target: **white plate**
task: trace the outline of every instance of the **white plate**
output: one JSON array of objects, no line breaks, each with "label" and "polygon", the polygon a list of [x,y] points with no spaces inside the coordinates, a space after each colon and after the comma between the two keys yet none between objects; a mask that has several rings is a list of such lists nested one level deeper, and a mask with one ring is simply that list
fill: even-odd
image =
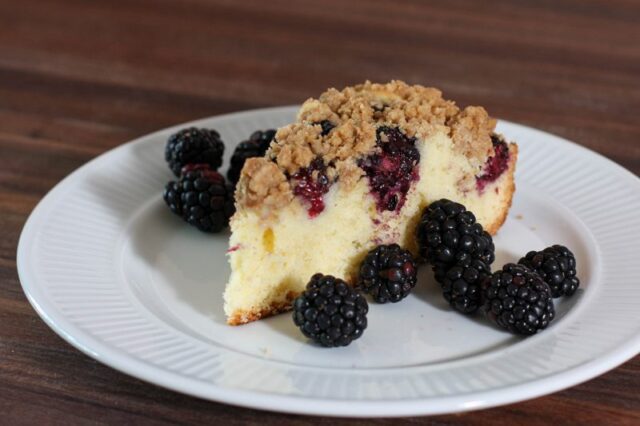
[{"label": "white plate", "polygon": [[[483,408],[539,396],[585,381],[614,367],[637,354],[640,347],[640,267],[636,261],[640,248],[640,181],[629,172],[601,156],[555,136],[512,123],[500,122],[498,130],[519,143],[521,151],[516,180],[518,188],[509,217],[496,239],[497,265],[516,260],[528,251],[558,242],[570,246],[577,256],[582,288],[570,299],[556,299],[557,319],[542,333],[526,339],[514,337],[477,318],[467,318],[449,310],[428,272],[422,275],[416,291],[400,304],[370,306],[369,326],[362,338],[345,348],[325,349],[307,343],[286,314],[238,327],[225,326],[221,295],[229,271],[225,257],[228,234],[211,236],[192,229],[170,213],[161,200],[162,187],[172,177],[162,159],[166,136],[187,124],[152,134],[101,155],[66,178],[41,201],[24,227],[18,250],[18,270],[24,290],[39,315],[64,339],[93,358],[130,375],[184,393],[228,403],[271,410],[311,414],[354,416],[392,416],[444,413]],[[288,107],[245,112],[201,120],[190,124],[218,129],[227,143],[225,165],[235,144],[257,129],[279,126],[291,121],[296,109]]]}]

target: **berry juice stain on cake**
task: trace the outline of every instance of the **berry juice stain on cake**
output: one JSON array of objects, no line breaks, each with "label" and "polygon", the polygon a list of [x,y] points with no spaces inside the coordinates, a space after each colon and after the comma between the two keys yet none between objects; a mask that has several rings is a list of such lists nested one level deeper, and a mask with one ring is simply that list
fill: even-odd
[{"label": "berry juice stain on cake", "polygon": [[323,197],[329,190],[331,183],[326,173],[326,166],[321,158],[317,158],[307,167],[299,170],[291,178],[294,182],[293,193],[305,200],[309,217],[313,218],[320,214],[325,208]]},{"label": "berry juice stain on cake", "polygon": [[397,128],[384,126],[377,129],[377,135],[376,144],[382,151],[362,159],[358,164],[365,172],[369,179],[369,184],[376,201],[378,211],[399,211],[406,199],[406,195],[410,188],[412,183],[419,178],[418,166],[420,155],[415,145],[416,139],[408,137]]},{"label": "berry juice stain on cake", "polygon": [[240,243],[235,245],[229,248],[226,252],[227,253],[231,253],[236,251],[240,249],[241,247]]},{"label": "berry juice stain on cake", "polygon": [[479,192],[482,193],[487,185],[498,179],[508,168],[510,156],[508,144],[495,135],[492,135],[491,138],[495,153],[495,155],[488,158],[484,166],[482,174],[476,177],[476,187]]}]

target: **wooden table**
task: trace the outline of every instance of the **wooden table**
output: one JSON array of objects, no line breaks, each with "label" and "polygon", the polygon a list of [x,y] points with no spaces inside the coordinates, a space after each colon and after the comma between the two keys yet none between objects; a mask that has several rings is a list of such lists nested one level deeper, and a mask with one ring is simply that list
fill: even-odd
[{"label": "wooden table", "polygon": [[166,126],[201,117],[259,107],[298,103],[330,86],[340,87],[368,79],[376,81],[399,79],[438,87],[461,105],[482,104],[495,116],[544,129],[575,141],[605,155],[636,173],[640,173],[640,3],[633,1],[586,0],[521,2],[456,0],[427,3],[418,1],[325,2],[165,0],[158,1],[0,0],[0,417],[3,424],[123,423],[302,424],[312,420],[320,424],[464,423],[469,424],[571,423],[616,424],[640,422],[640,356],[598,378],[565,391],[523,403],[474,413],[407,420],[339,421],[262,412],[199,400],[146,384],[102,365],[67,345],[40,320],[23,295],[16,271],[15,252],[20,231],[30,211],[55,183],[93,157],[128,140]]}]

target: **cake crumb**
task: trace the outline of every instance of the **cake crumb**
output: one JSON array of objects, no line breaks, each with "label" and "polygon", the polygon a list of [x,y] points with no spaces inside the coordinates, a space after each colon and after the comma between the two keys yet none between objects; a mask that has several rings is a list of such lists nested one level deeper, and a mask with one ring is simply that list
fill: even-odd
[{"label": "cake crumb", "polygon": [[294,196],[284,173],[274,162],[269,161],[265,158],[250,158],[246,161],[242,170],[240,179],[237,186],[235,196],[238,206],[243,206],[249,208],[263,208],[267,217],[270,213],[270,211],[277,208],[288,204]]},{"label": "cake crumb", "polygon": [[354,161],[343,161],[338,163],[336,167],[336,171],[340,179],[340,183],[345,189],[349,190],[355,186],[356,184],[365,173]]},{"label": "cake crumb", "polygon": [[523,215],[522,214],[518,214],[514,217],[518,220],[522,220],[523,219]]},{"label": "cake crumb", "polygon": [[266,155],[274,160],[276,165],[290,175],[294,174],[298,170],[309,166],[316,157],[323,156],[323,146],[320,126],[310,126],[299,123],[295,123],[278,129],[274,141],[271,145],[269,150]]},{"label": "cake crumb", "polygon": [[456,150],[466,156],[476,167],[481,167],[488,156],[490,156],[494,154],[491,136],[495,128],[496,123],[495,119],[491,118],[483,107],[468,106],[449,120],[450,133]]}]

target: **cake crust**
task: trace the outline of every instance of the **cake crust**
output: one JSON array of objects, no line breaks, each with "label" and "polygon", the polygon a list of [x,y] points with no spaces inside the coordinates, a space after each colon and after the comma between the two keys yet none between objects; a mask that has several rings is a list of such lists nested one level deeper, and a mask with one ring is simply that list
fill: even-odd
[{"label": "cake crust", "polygon": [[240,325],[259,320],[259,319],[285,312],[291,310],[291,306],[293,301],[297,295],[293,292],[288,292],[284,301],[273,303],[269,306],[263,309],[241,311],[237,311],[227,318],[227,324],[234,326]]}]

